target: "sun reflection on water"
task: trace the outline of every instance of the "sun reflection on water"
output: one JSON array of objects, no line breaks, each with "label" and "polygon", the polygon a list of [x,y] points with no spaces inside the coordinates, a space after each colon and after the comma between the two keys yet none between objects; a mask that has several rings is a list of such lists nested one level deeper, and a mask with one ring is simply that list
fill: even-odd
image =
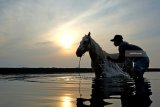
[{"label": "sun reflection on water", "polygon": [[63,96],[65,97],[62,97],[62,101],[63,101],[62,107],[72,107],[72,103],[71,105],[72,102],[71,97],[67,96]]}]

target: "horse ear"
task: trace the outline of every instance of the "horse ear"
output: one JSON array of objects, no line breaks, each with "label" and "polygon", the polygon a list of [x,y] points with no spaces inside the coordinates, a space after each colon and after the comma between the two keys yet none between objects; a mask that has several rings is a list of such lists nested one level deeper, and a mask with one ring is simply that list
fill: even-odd
[{"label": "horse ear", "polygon": [[89,31],[88,35],[90,38],[90,34],[91,34]]}]

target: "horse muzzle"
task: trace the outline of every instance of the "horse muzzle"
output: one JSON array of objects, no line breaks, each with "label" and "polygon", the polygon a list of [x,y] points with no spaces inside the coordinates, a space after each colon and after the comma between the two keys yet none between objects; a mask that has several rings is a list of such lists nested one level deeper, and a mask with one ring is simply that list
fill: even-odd
[{"label": "horse muzzle", "polygon": [[79,50],[77,50],[76,53],[77,57],[81,57],[83,54],[83,52]]}]

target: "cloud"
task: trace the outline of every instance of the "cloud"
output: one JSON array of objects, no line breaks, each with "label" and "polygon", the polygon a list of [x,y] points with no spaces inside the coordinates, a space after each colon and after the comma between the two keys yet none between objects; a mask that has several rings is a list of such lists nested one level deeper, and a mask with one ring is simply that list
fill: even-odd
[{"label": "cloud", "polygon": [[42,41],[44,42],[40,42],[36,43],[36,45],[41,46],[48,46],[53,44],[53,42],[51,41]]},{"label": "cloud", "polygon": [[[159,35],[160,22],[159,7],[160,2],[157,0],[143,0],[139,1],[127,0],[116,1],[112,0],[72,0],[32,0],[0,0],[0,46],[1,50],[0,55],[1,60],[0,63],[1,66],[5,65],[17,65],[20,63],[30,66],[39,66],[37,65],[46,66],[52,66],[51,62],[57,66],[70,66],[77,66],[74,65],[76,58],[74,51],[78,45],[82,37],[86,33],[91,32],[92,36],[103,48],[109,52],[117,51],[109,41],[115,34],[122,34],[126,40],[130,41],[130,42],[142,45],[147,49],[147,46],[151,47],[158,50],[157,44],[153,44],[159,42],[154,42],[158,39]],[[60,54],[59,51],[61,51],[60,47],[56,44],[57,38],[64,32],[68,32],[75,36],[75,41],[73,49],[71,54],[67,56]],[[85,55],[85,59],[83,63],[84,66],[90,66],[89,57]],[[66,63],[68,60],[74,62],[70,64]],[[54,59],[58,60],[57,64]],[[153,42],[151,42],[148,40],[152,40]],[[153,57],[153,55],[150,56]]]}]

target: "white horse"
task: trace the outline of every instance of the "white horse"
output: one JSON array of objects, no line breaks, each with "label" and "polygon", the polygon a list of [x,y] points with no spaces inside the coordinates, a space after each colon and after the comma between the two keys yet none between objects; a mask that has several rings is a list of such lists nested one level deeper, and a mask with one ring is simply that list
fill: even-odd
[{"label": "white horse", "polygon": [[109,56],[113,58],[115,58],[119,55],[117,54],[110,54],[106,52],[92,39],[90,35],[90,31],[87,36],[86,34],[82,39],[78,48],[77,49],[76,53],[77,57],[82,57],[83,54],[88,51],[91,59],[91,66],[94,72],[95,72],[95,76],[98,77],[105,77],[121,75],[125,76],[124,75],[130,76],[129,75],[122,71],[122,70],[117,64],[107,60],[107,56]]}]

